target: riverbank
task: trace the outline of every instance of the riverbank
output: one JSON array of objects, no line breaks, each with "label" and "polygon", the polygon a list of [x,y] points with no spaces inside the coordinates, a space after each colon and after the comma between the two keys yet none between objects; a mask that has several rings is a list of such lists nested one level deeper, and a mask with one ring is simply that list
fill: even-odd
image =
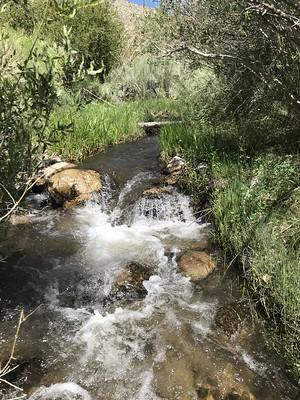
[{"label": "riverbank", "polygon": [[116,103],[100,102],[95,102],[84,105],[78,109],[73,105],[65,105],[56,109],[51,118],[51,123],[53,128],[59,126],[68,128],[59,130],[55,129],[55,134],[51,141],[48,152],[60,156],[64,159],[72,161],[78,161],[90,155],[104,150],[111,145],[128,141],[133,141],[144,134],[143,130],[138,126],[140,122],[176,118],[178,113],[178,103],[173,99],[159,98],[141,100]]},{"label": "riverbank", "polygon": [[[299,158],[291,152],[278,152],[273,150],[258,152],[250,158],[237,143],[236,137],[229,128],[227,138],[224,132],[218,134],[192,125],[185,125],[172,130],[166,127],[162,130],[161,144],[164,157],[172,156],[177,154],[187,158],[188,166],[182,185],[194,196],[195,200],[202,204],[208,187],[210,208],[208,213],[215,223],[217,239],[224,250],[226,270],[238,267],[245,279],[245,288],[256,306],[267,341],[274,351],[285,359],[290,370],[297,380],[300,376],[299,338],[300,284],[299,280],[300,268],[299,262],[300,200]],[[205,165],[210,169],[208,174]]]},{"label": "riverbank", "polygon": [[[154,135],[142,138],[134,142],[119,144],[83,161],[82,167],[101,171],[103,186],[94,199],[79,207],[63,209],[39,206],[42,194],[33,194],[27,197],[27,219],[10,225],[7,238],[10,249],[0,270],[0,297],[2,301],[0,339],[0,360],[7,360],[18,314],[21,308],[30,318],[22,326],[16,349],[16,364],[20,366],[7,377],[14,387],[2,386],[0,390],[3,399],[11,399],[21,393],[30,400],[63,399],[98,400],[140,399],[198,399],[297,400],[298,389],[286,375],[281,362],[265,347],[259,327],[251,317],[248,303],[237,282],[235,273],[224,275],[219,252],[211,238],[214,228],[197,217],[189,197],[175,185],[184,165],[177,158],[163,169],[159,159],[159,137]],[[21,279],[15,280],[16,272]],[[200,169],[205,170],[204,162]]]}]

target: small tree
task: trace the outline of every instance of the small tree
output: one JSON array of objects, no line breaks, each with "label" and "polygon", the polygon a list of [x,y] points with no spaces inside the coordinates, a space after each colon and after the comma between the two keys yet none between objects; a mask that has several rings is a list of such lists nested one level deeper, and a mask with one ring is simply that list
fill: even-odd
[{"label": "small tree", "polygon": [[13,28],[22,30],[27,34],[31,35],[42,20],[44,22],[40,33],[42,37],[55,42],[59,45],[63,45],[63,26],[71,27],[69,36],[72,49],[77,50],[77,64],[80,65],[83,60],[84,67],[89,68],[93,62],[95,69],[103,69],[106,73],[117,63],[121,50],[122,30],[122,26],[115,13],[111,1],[107,0],[98,1],[92,0],[31,0],[30,2],[23,0],[20,3],[10,2],[4,11],[2,21],[8,22]]},{"label": "small tree", "polygon": [[177,54],[188,60],[191,65],[200,66],[206,65],[213,69],[216,77],[220,79],[225,88],[219,94],[225,98],[220,100],[225,105],[222,117],[223,121],[233,119],[239,124],[241,131],[250,138],[255,132],[265,139],[266,145],[274,145],[274,140],[267,136],[272,134],[276,144],[283,145],[299,145],[300,113],[300,91],[298,83],[300,78],[300,11],[298,2],[278,0],[261,1],[255,0],[230,1],[218,0],[183,1],[179,0],[174,2],[162,1],[163,10],[175,19],[177,28],[173,30],[173,35],[166,50],[167,54]]}]

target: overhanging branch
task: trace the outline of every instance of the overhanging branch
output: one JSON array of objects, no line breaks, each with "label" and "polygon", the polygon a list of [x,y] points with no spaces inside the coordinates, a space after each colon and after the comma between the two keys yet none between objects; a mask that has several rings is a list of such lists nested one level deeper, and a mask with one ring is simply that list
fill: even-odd
[{"label": "overhanging branch", "polygon": [[[272,90],[272,87],[267,78],[260,72],[255,71],[249,63],[245,60],[237,56],[229,54],[215,53],[208,53],[188,44],[183,44],[164,53],[167,56],[177,52],[187,51],[199,57],[206,58],[204,59],[226,60],[230,61],[234,60],[244,67],[249,71],[259,80],[267,86],[269,90]],[[300,105],[300,100],[296,98],[296,96],[285,88],[281,80],[274,78],[273,81],[276,84],[280,86],[281,90],[284,90],[289,98],[299,107]]]}]

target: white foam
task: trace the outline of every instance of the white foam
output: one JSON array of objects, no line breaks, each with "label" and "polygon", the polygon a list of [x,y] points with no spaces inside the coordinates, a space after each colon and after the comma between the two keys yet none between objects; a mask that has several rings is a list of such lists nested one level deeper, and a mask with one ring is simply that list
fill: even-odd
[{"label": "white foam", "polygon": [[36,391],[33,395],[30,396],[29,400],[92,400],[92,398],[88,392],[76,383],[70,382],[65,383],[60,383],[54,384],[48,387],[42,387]]}]

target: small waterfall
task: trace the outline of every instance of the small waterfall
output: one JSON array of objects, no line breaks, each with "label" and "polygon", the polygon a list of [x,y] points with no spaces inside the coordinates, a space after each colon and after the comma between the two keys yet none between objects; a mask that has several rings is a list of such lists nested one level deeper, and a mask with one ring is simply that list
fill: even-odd
[{"label": "small waterfall", "polygon": [[140,193],[141,194],[146,185],[149,184],[156,179],[158,175],[151,172],[143,172],[138,174],[126,183],[125,187],[120,192],[117,204],[115,208],[111,214],[110,219],[111,223],[114,224],[118,223],[122,216],[126,211],[127,209],[137,197]]},{"label": "small waterfall", "polygon": [[[32,367],[37,376],[34,380],[29,372],[28,400],[150,400],[198,398],[196,381],[202,384],[207,377],[225,386],[224,372],[228,367],[233,386],[242,382],[264,394],[256,399],[277,400],[284,397],[273,396],[274,369],[265,367],[251,347],[232,345],[229,338],[216,334],[215,319],[220,303],[233,300],[224,283],[206,282],[201,286],[195,285],[178,271],[178,256],[187,249],[193,249],[192,244],[200,244],[208,226],[195,219],[189,197],[170,187],[158,193],[146,190],[156,185],[160,178],[156,173],[142,172],[130,179],[118,195],[113,180],[104,175],[102,192],[85,205],[66,212],[53,211],[42,217],[34,216],[24,248],[25,258],[28,245],[31,257],[25,265],[23,253],[18,268],[23,269],[28,265],[20,290],[27,290],[32,298],[34,288],[39,287],[43,305],[30,319],[20,345],[30,353],[32,343],[40,349],[31,359],[39,365]],[[141,265],[147,274],[141,273],[139,282],[144,294],[130,297],[126,291],[116,293],[116,277],[122,272],[128,273],[130,264]],[[28,379],[20,367],[20,386]],[[265,396],[265,385],[271,393],[270,397]],[[195,384],[186,388],[186,383],[194,380]],[[27,275],[30,271],[30,284],[28,289]],[[5,394],[4,400],[14,398]],[[14,279],[13,290],[17,287]],[[132,291],[135,283],[130,283]]]},{"label": "small waterfall", "polygon": [[158,198],[144,197],[140,198],[135,204],[133,208],[133,220],[136,221],[144,217],[149,220],[158,221],[174,221],[191,222],[193,219],[193,215],[190,208],[189,203],[189,199],[185,196],[176,192],[172,194],[164,194]]}]

